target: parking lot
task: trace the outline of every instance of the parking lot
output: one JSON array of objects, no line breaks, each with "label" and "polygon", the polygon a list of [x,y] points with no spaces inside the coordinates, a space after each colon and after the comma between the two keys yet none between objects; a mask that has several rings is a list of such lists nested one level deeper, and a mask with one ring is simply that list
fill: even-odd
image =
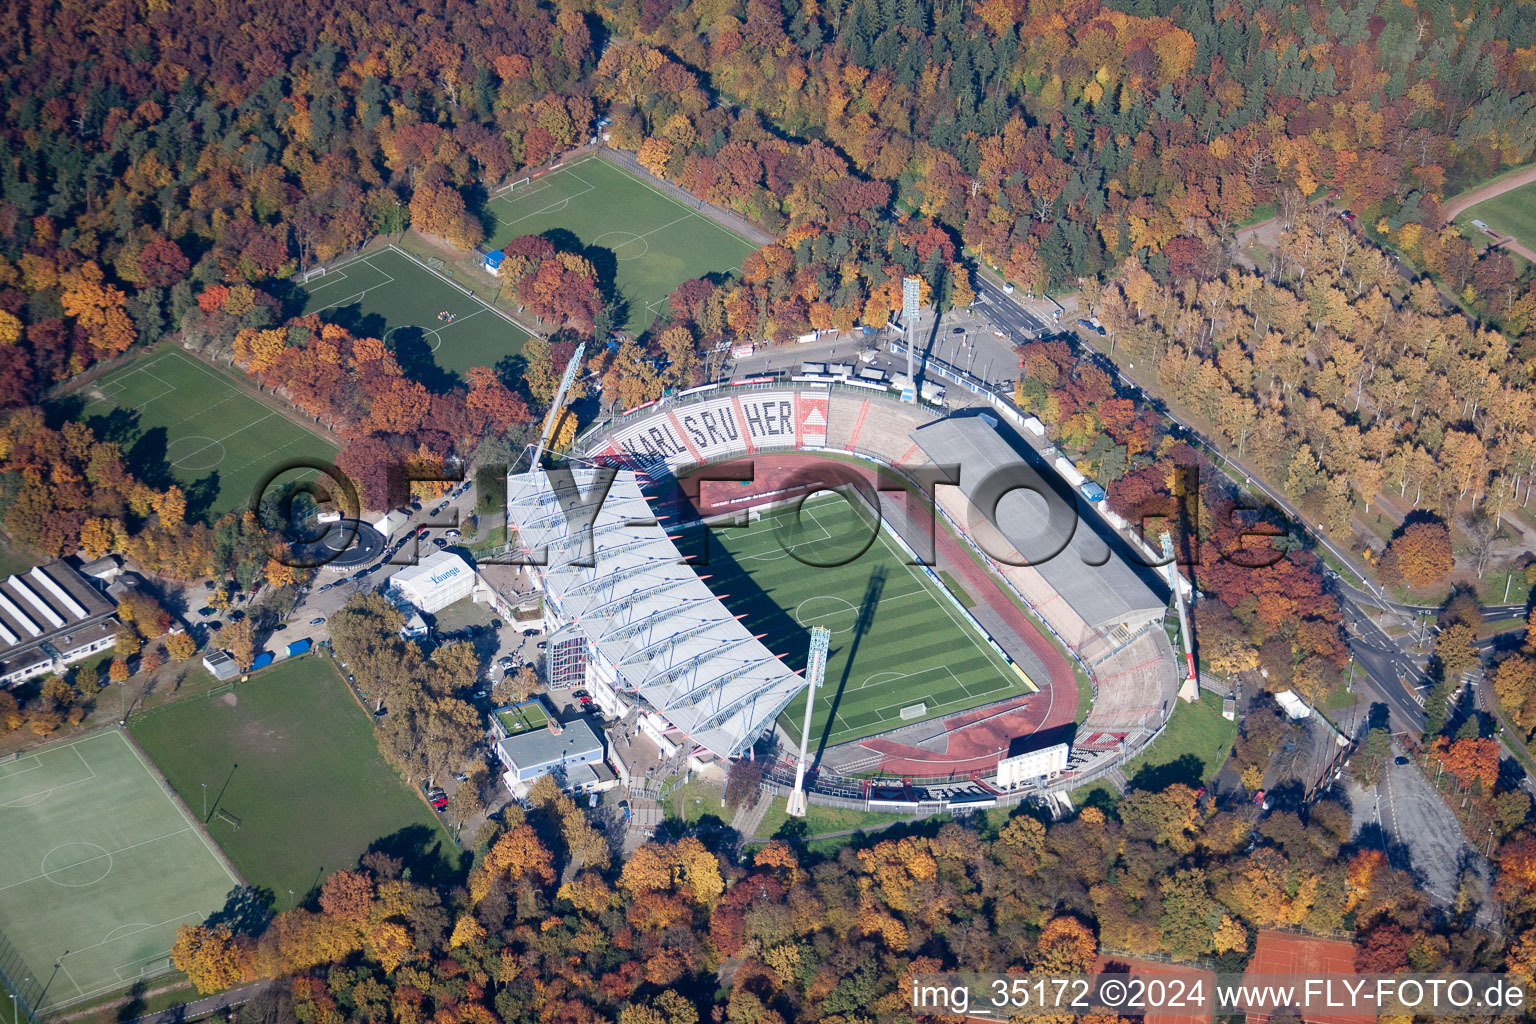
[{"label": "parking lot", "polygon": [[[1347,786],[1357,838],[1365,845],[1384,849],[1393,867],[1413,873],[1423,889],[1438,905],[1447,906],[1455,899],[1463,869],[1470,869],[1477,877],[1485,895],[1489,871],[1481,849],[1472,850],[1454,816],[1419,769],[1394,748],[1394,759],[1387,764],[1380,784],[1373,790],[1364,790],[1351,778]],[[1486,900],[1479,918],[1490,911]]]}]

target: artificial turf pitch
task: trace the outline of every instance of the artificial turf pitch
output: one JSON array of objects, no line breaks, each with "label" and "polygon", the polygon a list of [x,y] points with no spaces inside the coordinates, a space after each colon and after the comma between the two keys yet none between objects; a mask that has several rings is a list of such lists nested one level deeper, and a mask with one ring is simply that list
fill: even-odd
[{"label": "artificial turf pitch", "polygon": [[[407,374],[431,388],[448,385],[474,367],[495,368],[501,360],[519,353],[529,336],[492,307],[392,245],[334,267],[302,285],[306,295],[303,313],[319,313],[323,319],[343,325],[355,336],[379,337],[395,354]],[[444,312],[454,315],[451,322],[439,317]]]},{"label": "artificial turf pitch", "polygon": [[246,392],[223,373],[174,346],[160,346],[102,378],[76,396],[84,402],[75,417],[89,424],[99,439],[119,443],[127,466],[139,479],[158,487],[178,482],[188,499],[188,517],[213,519],[250,501],[256,488],[270,473],[297,457],[332,461],[337,447]]},{"label": "artificial turf pitch", "polygon": [[444,828],[380,755],[367,718],[327,659],[308,657],[281,663],[222,693],[181,701],[130,719],[130,730],[193,812],[202,813],[202,785],[207,784],[208,831],[251,885],[267,891],[279,910],[300,901],[334,871],[355,866],[360,856],[376,845],[406,861],[419,881],[456,868],[456,853]]},{"label": "artificial turf pitch", "polygon": [[[683,281],[713,272],[735,272],[755,246],[681,202],[605,160],[592,158],[558,168],[491,200],[486,207],[496,222],[486,248],[496,249],[523,235],[565,232],[589,250],[606,250],[608,255],[595,260],[600,274],[611,267],[615,289],[628,304],[625,328],[634,334],[645,330],[665,308],[666,297]],[[556,239],[558,248],[571,248],[569,244]]]},{"label": "artificial turf pitch", "polygon": [[[804,667],[811,626],[824,626],[833,631],[824,687],[816,696],[812,742],[821,748],[874,735],[1032,691],[928,575],[907,556],[885,530],[862,517],[840,496],[807,501],[797,515],[792,505],[769,513],[746,528],[711,530],[706,565],[693,562],[732,613],[745,614],[743,623],[794,670]],[[805,705],[804,694],[791,703],[779,722],[793,736],[799,737]]]},{"label": "artificial turf pitch", "polygon": [[111,729],[29,753],[0,766],[0,930],[21,955],[32,978],[45,988],[37,1001],[40,1012],[112,991],[165,970],[178,925],[199,922],[221,907],[238,882],[185,810],[170,796],[124,735]]}]

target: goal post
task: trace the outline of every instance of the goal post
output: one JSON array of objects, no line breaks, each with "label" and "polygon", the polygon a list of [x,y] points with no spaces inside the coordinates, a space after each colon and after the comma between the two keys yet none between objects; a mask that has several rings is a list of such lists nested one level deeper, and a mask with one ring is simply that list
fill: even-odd
[{"label": "goal post", "polygon": [[530,177],[526,177],[513,181],[494,190],[492,194],[492,198],[499,198],[512,192],[516,189],[528,185],[531,181]]}]

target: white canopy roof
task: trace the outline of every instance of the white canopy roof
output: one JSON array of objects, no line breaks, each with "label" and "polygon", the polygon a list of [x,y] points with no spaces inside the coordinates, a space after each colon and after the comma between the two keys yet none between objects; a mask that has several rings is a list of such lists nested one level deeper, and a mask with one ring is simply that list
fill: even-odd
[{"label": "white canopy roof", "polygon": [[600,471],[580,466],[566,473],[538,470],[508,477],[509,517],[524,553],[540,559],[546,601],[563,620],[577,624],[591,649],[612,668],[621,689],[637,694],[696,742],[723,757],[737,756],[772,723],[805,684],[759,641],[722,604],[681,557],[645,502],[633,471],[619,471],[604,497],[593,484]]}]

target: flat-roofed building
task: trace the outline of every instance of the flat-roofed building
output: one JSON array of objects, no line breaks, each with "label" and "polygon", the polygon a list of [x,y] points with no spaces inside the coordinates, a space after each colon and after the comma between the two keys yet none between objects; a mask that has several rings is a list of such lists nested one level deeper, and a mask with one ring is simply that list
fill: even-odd
[{"label": "flat-roofed building", "polygon": [[459,555],[439,550],[418,564],[395,573],[389,579],[390,585],[398,590],[405,600],[425,614],[432,614],[471,595],[477,587],[477,577],[474,569]]},{"label": "flat-roofed building", "polygon": [[16,574],[0,582],[0,686],[8,687],[63,668],[112,646],[117,624],[112,617],[113,606],[85,576],[64,561],[57,561]]},{"label": "flat-roofed building", "polygon": [[504,778],[510,788],[525,787],[543,775],[559,772],[563,774],[581,765],[600,765],[604,760],[606,749],[603,739],[585,720],[579,718],[558,727],[552,722],[550,726],[501,739],[496,745],[498,756],[506,769]]}]

